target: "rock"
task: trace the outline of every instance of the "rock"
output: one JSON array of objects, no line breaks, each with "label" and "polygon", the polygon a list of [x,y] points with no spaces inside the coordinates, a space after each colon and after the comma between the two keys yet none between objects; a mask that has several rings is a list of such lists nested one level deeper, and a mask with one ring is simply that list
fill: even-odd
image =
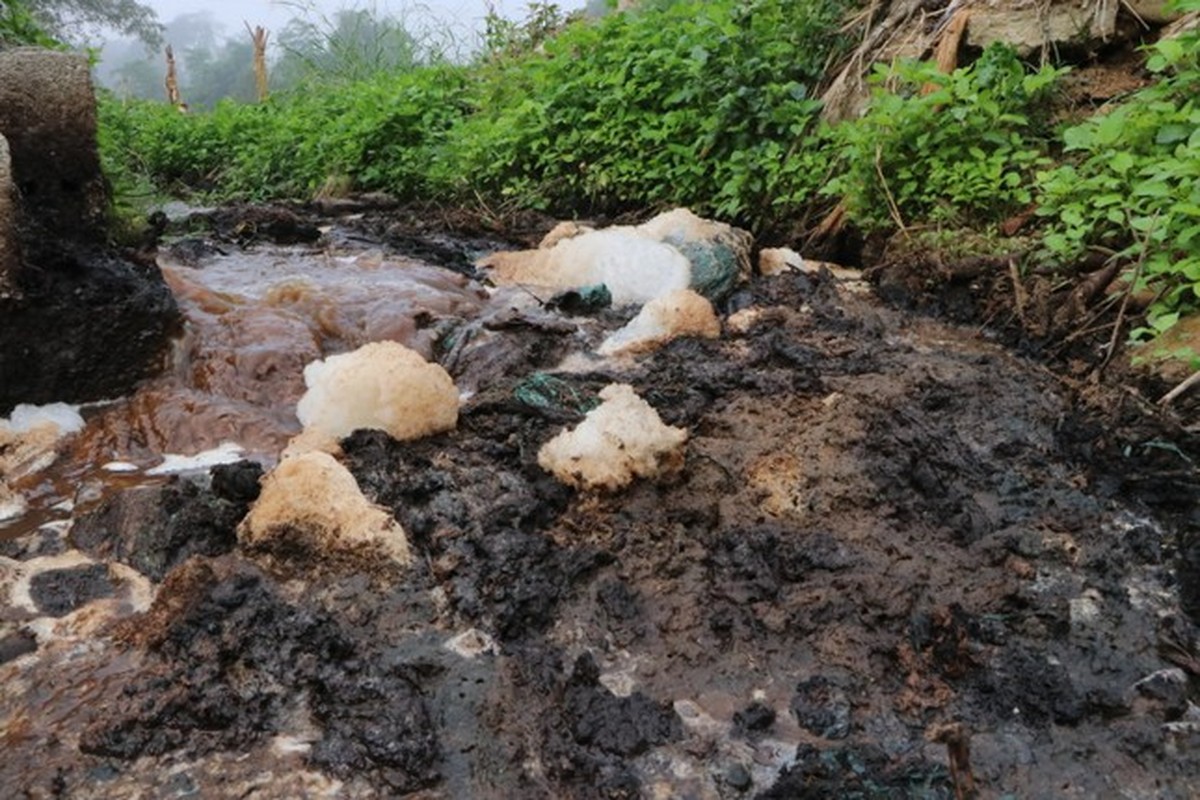
[{"label": "rock", "polygon": [[734,735],[743,738],[750,738],[769,731],[776,721],[776,712],[770,707],[760,702],[755,702],[735,713],[733,717]]},{"label": "rock", "polygon": [[673,339],[684,336],[694,336],[704,338],[717,338],[720,334],[720,323],[710,302],[701,295],[689,289],[683,289],[662,296],[648,302],[634,319],[625,326],[608,337],[598,348],[598,352],[603,355],[644,352],[658,348]]},{"label": "rock", "polygon": [[18,405],[8,419],[0,418],[0,521],[17,518],[24,514],[27,503],[15,487],[20,482],[48,467],[57,459],[60,442],[64,437],[82,429],[83,421],[74,407],[59,403],[41,407]]},{"label": "rock", "polygon": [[1183,16],[1183,12],[1178,9],[1175,4],[1166,0],[1127,0],[1127,8],[1139,18],[1148,23],[1159,25],[1164,25],[1177,21]]},{"label": "rock", "polygon": [[29,584],[30,594],[39,611],[51,617],[62,617],[93,600],[114,596],[116,588],[105,564],[92,563],[38,573],[32,576]]},{"label": "rock", "polygon": [[96,145],[96,109],[87,56],[35,48],[16,48],[0,52],[0,133],[7,138],[12,160],[12,177],[21,195],[25,221],[45,231],[63,233],[75,239],[95,239],[101,237],[108,196]]},{"label": "rock", "polygon": [[1112,38],[1116,30],[1118,3],[1094,3],[1087,0],[1052,0],[1046,3],[1039,0],[985,0],[972,4],[967,29],[967,44],[973,47],[983,48],[995,42],[1007,43],[1024,56],[1051,44],[1103,42]]},{"label": "rock", "polygon": [[351,353],[333,356],[310,364],[304,370],[307,391],[297,405],[297,415],[305,428],[340,439],[359,429],[379,429],[399,440],[408,440],[454,429],[458,414],[458,392],[450,376],[440,365],[429,363],[417,353],[395,342],[385,341],[368,344]]},{"label": "rock", "polygon": [[800,272],[813,276],[819,275],[822,271],[826,271],[835,279],[842,282],[859,283],[862,279],[861,271],[830,262],[806,259],[797,252],[789,248],[768,248],[759,252],[759,271],[762,276],[767,277],[788,272]]},{"label": "rock", "polygon": [[687,257],[691,265],[690,287],[714,302],[723,298],[738,284],[748,279],[751,271],[750,253],[753,241],[749,233],[726,224],[701,218],[685,208],[677,208],[659,215],[637,228],[643,236],[672,245]]},{"label": "rock", "polygon": [[150,583],[141,575],[119,563],[100,563],[75,550],[69,550],[55,555],[41,556],[18,562],[0,559],[0,596],[5,599],[8,613],[18,619],[26,618],[25,628],[42,643],[64,638],[87,637],[115,620],[149,608],[153,593]]},{"label": "rock", "polygon": [[36,637],[28,631],[19,630],[0,637],[0,664],[6,663],[23,655],[33,652],[37,649]]},{"label": "rock", "polygon": [[[77,520],[70,533],[72,544],[97,559],[116,560],[131,566],[154,581],[161,581],[172,568],[194,555],[216,556],[232,551],[236,544],[236,527],[248,511],[250,500],[248,486],[229,487],[227,477],[219,478],[215,467],[212,490],[205,489],[197,481],[178,478],[164,485],[136,487],[109,497],[96,509]],[[242,462],[253,466],[245,467],[238,484],[252,479],[255,492],[262,468],[251,462]],[[235,496],[221,496],[220,490],[233,492]],[[224,470],[232,470],[239,465],[231,465]]]},{"label": "rock", "polygon": [[726,768],[723,775],[723,782],[731,788],[738,792],[744,792],[753,786],[753,780],[750,772],[743,764],[735,763]]},{"label": "rock", "polygon": [[351,473],[330,455],[320,452],[309,452],[282,461],[263,481],[261,494],[238,530],[239,543],[251,553],[264,554],[277,560],[352,562],[356,567],[369,568],[389,561],[406,564],[411,560],[407,540],[403,530],[390,514],[365,498]]},{"label": "rock", "polygon": [[1188,706],[1189,681],[1186,673],[1178,667],[1173,667],[1156,671],[1134,683],[1127,694],[1127,701],[1135,713],[1151,713],[1169,720],[1179,719]]},{"label": "rock", "polygon": [[687,430],[664,425],[655,409],[638,396],[629,385],[612,383],[600,392],[601,405],[587,414],[584,420],[573,430],[563,432],[543,445],[538,454],[538,464],[565,484],[585,489],[614,491],[625,487],[636,477],[655,478],[678,470],[683,464]]},{"label": "rock", "polygon": [[849,735],[851,727],[851,705],[846,693],[832,681],[824,676],[818,675],[801,682],[798,686],[790,705],[791,710],[801,727],[815,735],[830,739],[842,739]]},{"label": "rock", "polygon": [[554,228],[538,249],[495,253],[478,262],[496,285],[522,285],[553,289],[576,289],[587,285],[606,284],[616,305],[642,304],[667,293],[691,287],[714,302],[725,296],[738,283],[749,277],[751,238],[748,233],[725,224],[700,218],[687,209],[677,209],[661,214],[638,227],[617,226],[595,231],[566,223]]},{"label": "rock", "polygon": [[578,236],[596,230],[590,226],[571,221],[564,221],[557,224],[539,243],[539,249],[551,249],[560,241]]}]

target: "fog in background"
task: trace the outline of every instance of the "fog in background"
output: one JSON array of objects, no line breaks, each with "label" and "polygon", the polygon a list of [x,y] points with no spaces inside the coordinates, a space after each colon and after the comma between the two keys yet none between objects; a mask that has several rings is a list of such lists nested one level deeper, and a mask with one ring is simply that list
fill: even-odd
[{"label": "fog in background", "polygon": [[[141,0],[155,10],[164,29],[164,43],[174,50],[183,100],[193,107],[206,107],[225,97],[246,101],[254,100],[251,39],[246,27],[264,26],[269,33],[268,55],[272,90],[286,89],[309,80],[329,55],[330,41],[356,41],[366,52],[361,68],[369,73],[371,66],[402,67],[435,59],[464,62],[480,51],[484,41],[485,22],[490,8],[506,19],[521,21],[531,13],[527,0],[428,0],[422,3],[400,0],[315,0],[279,2],[275,0]],[[166,99],[163,84],[166,68],[162,49],[151,50],[139,40],[115,39],[93,43],[100,55],[94,74],[99,84],[126,98]],[[556,4],[563,14],[582,9],[589,0],[566,0]],[[590,0],[597,14],[603,9],[603,0]]]}]

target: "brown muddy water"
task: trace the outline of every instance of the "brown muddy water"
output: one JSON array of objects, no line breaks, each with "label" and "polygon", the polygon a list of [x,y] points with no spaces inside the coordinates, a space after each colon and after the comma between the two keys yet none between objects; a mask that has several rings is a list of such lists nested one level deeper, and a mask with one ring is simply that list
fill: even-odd
[{"label": "brown muddy water", "polygon": [[[456,269],[407,257],[371,220],[341,220],[320,244],[164,252],[163,268],[189,319],[168,373],[130,398],[86,411],[87,429],[67,444],[36,498],[33,517],[3,545],[0,653],[0,783],[12,797],[838,798],[979,797],[1182,798],[1200,796],[1197,627],[1180,602],[1198,576],[1179,566],[1199,522],[1189,452],[1149,431],[1116,429],[1043,367],[1010,353],[979,332],[892,310],[822,274],[756,278],[724,302],[719,340],[679,340],[653,354],[623,361],[577,358],[557,375],[572,402],[534,402],[529,378],[593,347],[633,312],[575,318],[547,310],[521,292],[492,293]],[[364,430],[343,441],[344,459],[367,496],[394,511],[418,557],[410,568],[355,571],[314,559],[273,575],[239,552],[233,531],[257,492],[258,465],[245,462],[173,476],[146,474],[168,454],[193,455],[228,442],[266,466],[298,427],[294,414],[305,362],[379,338],[394,338],[445,364],[464,396],[457,431],[405,444]],[[669,423],[690,431],[683,471],[660,483],[641,481],[616,495],[590,496],[562,486],[537,466],[536,452],[610,382],[630,383]],[[958,723],[960,744],[953,768],[940,726]]]}]

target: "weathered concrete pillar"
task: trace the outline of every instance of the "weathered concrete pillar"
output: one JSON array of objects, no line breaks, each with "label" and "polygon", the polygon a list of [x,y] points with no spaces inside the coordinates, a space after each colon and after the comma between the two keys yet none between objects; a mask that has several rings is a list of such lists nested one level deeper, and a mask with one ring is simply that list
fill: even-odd
[{"label": "weathered concrete pillar", "polygon": [[18,48],[0,51],[0,133],[8,139],[13,183],[19,191],[26,220],[43,230],[74,238],[91,238],[102,229],[108,197],[96,145],[96,108],[88,63],[86,56],[32,48]]},{"label": "weathered concrete pillar", "polygon": [[10,296],[15,286],[14,282],[19,259],[19,250],[17,242],[16,214],[14,189],[11,178],[11,165],[8,145],[4,136],[0,134],[0,297]]},{"label": "weathered concrete pillar", "polygon": [[141,380],[158,372],[180,316],[174,299],[154,263],[132,263],[108,246],[105,227],[108,193],[98,157],[96,107],[86,57],[31,48],[0,51],[0,189],[0,416],[19,403],[78,402],[115,397],[129,392]]}]

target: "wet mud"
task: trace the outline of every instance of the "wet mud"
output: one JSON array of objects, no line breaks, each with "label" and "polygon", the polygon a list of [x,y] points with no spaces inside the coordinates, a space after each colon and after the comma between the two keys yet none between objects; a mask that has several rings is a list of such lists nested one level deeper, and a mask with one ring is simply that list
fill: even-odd
[{"label": "wet mud", "polygon": [[[343,440],[344,459],[367,496],[394,512],[416,556],[410,568],[363,573],[320,563],[274,576],[237,549],[233,531],[255,493],[254,467],[247,464],[118,495],[76,521],[71,530],[5,544],[11,571],[0,651],[1,784],[26,797],[210,796],[214,797],[953,798],[964,784],[938,726],[958,722],[970,743],[968,770],[980,797],[1191,797],[1200,792],[1200,635],[1196,623],[1200,528],[1192,443],[1111,395],[1084,395],[1039,362],[1004,349],[974,327],[955,327],[848,291],[826,273],[757,279],[728,298],[721,315],[743,314],[717,341],[679,340],[637,361],[593,361],[555,372],[560,357],[618,319],[581,320],[541,310],[477,329],[503,366],[477,381],[453,432],[405,444],[368,430]],[[538,447],[581,416],[604,385],[630,382],[665,420],[690,431],[684,469],[658,483],[641,481],[614,495],[588,495],[560,485],[537,465]],[[100,566],[113,561],[134,568],[158,585],[152,603],[128,602],[130,576]],[[26,579],[20,569],[72,547],[89,560]],[[433,348],[456,378],[473,362],[463,350]],[[88,612],[102,602],[127,604],[93,625]]]}]

